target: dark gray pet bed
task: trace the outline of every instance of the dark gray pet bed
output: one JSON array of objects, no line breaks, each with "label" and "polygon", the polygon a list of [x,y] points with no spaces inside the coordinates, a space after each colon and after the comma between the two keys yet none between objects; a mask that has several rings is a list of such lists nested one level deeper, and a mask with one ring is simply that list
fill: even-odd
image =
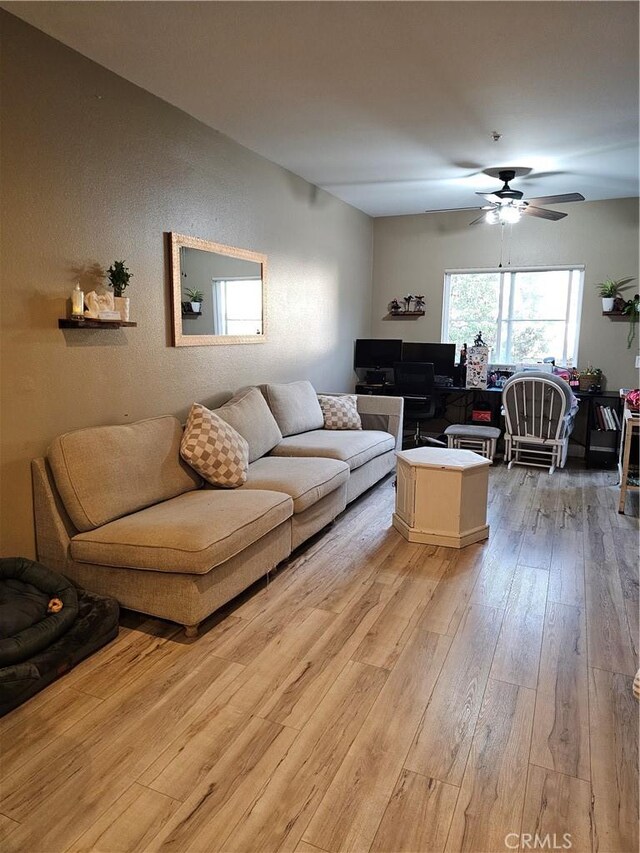
[{"label": "dark gray pet bed", "polygon": [[[22,558],[0,558],[0,716],[4,715],[45,687],[85,658],[117,636],[119,608],[117,601],[75,587],[68,579],[38,563]],[[63,604],[59,612],[51,613],[47,611],[51,599],[57,599]]]}]

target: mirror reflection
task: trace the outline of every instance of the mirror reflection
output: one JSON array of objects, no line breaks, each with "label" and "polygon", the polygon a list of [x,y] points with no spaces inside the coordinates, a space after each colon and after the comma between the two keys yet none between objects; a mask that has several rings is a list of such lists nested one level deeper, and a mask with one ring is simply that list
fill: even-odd
[{"label": "mirror reflection", "polygon": [[265,303],[265,277],[266,257],[253,252],[180,235],[172,234],[172,253],[174,316],[174,346],[184,346],[229,343],[259,342],[264,339],[265,327],[264,307]]}]

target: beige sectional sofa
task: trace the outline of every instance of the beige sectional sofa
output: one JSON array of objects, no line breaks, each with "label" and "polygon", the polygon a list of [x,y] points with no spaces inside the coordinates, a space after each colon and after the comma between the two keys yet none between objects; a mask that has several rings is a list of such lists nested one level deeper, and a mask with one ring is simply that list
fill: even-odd
[{"label": "beige sectional sofa", "polygon": [[129,425],[86,428],[55,438],[46,457],[32,461],[37,550],[40,561],[93,591],[113,596],[125,607],[185,625],[188,635],[196,634],[198,623],[288,557],[293,550],[332,521],[348,503],[393,470],[402,435],[402,398],[363,396],[356,397],[363,430],[324,430],[315,393],[308,382],[245,388],[214,412],[233,426],[249,443],[249,464],[246,484],[234,490],[208,486],[180,457],[182,426],[174,416],[161,416]]}]

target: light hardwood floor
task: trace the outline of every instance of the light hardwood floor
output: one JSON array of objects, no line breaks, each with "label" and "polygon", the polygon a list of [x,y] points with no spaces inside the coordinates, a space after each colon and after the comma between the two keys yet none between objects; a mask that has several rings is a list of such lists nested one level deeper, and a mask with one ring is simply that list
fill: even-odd
[{"label": "light hardwood floor", "polygon": [[[517,849],[522,835],[539,836],[537,849],[561,849],[569,834],[573,852],[634,853],[638,848],[638,708],[631,691],[638,650],[638,501],[630,497],[627,516],[618,515],[614,474],[574,468],[554,473],[496,465],[490,475],[490,540],[459,551],[407,543],[389,526],[395,493],[390,479],[351,506],[335,524],[271,576],[206,623],[200,638],[188,641],[175,625],[124,613],[119,638],[1,722],[0,849],[22,853],[65,851],[296,851],[300,853],[458,851],[479,853]],[[519,849],[536,849],[534,840],[524,840]]]}]

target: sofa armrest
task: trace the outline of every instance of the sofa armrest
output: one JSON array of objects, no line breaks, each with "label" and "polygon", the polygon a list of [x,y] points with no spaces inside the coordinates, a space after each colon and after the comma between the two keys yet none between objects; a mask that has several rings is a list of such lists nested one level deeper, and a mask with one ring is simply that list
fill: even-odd
[{"label": "sofa armrest", "polygon": [[31,461],[37,559],[52,569],[64,574],[69,557],[70,539],[78,532],[74,527],[64,507],[54,482],[51,470],[46,459],[38,458]]},{"label": "sofa armrest", "polygon": [[[400,396],[366,395],[356,395],[357,408],[361,418],[363,429],[380,430],[390,433],[394,437],[396,444],[396,450],[402,450],[403,413],[404,407],[404,399]],[[344,396],[346,393],[326,392],[321,392],[327,396]]]},{"label": "sofa armrest", "polygon": [[394,436],[396,443],[396,450],[402,450],[402,444],[404,400],[402,397],[375,395],[357,395],[357,408],[362,420],[363,428],[368,429],[381,429]]}]

